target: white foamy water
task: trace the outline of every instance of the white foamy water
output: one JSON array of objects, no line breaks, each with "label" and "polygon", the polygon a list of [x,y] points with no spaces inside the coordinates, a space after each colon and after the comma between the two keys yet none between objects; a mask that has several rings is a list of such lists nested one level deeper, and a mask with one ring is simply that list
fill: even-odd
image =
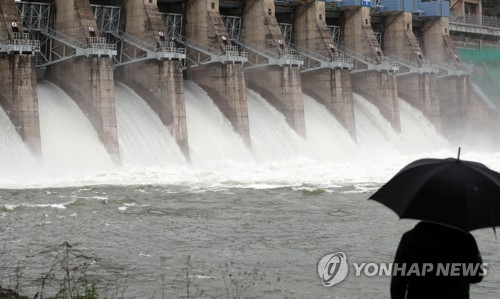
[{"label": "white foamy water", "polygon": [[[8,178],[0,180],[0,187],[13,188],[33,188],[96,185],[108,184],[117,185],[153,184],[177,186],[198,190],[216,190],[235,187],[262,189],[289,186],[300,188],[330,187],[354,185],[363,192],[387,180],[406,164],[416,159],[427,157],[443,158],[456,156],[456,149],[443,146],[443,139],[419,112],[402,102],[402,134],[395,133],[376,107],[361,97],[355,95],[355,109],[359,143],[358,147],[350,140],[346,131],[324,107],[305,96],[305,117],[309,138],[307,142],[296,134],[287,124],[283,115],[257,94],[249,90],[249,114],[253,155],[207,95],[197,85],[188,81],[186,85],[186,99],[188,130],[191,155],[193,163],[161,167],[138,166],[102,169],[103,164],[109,166],[111,162],[93,128],[76,105],[61,90],[49,83],[40,84],[42,132],[46,167],[50,169],[61,167],[73,174],[52,176],[42,175],[35,178]],[[146,108],[144,102],[133,97],[127,91],[129,110],[137,109],[138,116],[129,115],[126,121],[130,127],[149,127],[159,119]],[[493,152],[482,152],[478,149],[462,147],[462,159],[480,161],[496,170],[500,170],[500,154]],[[130,137],[147,129],[142,129],[135,132],[128,131],[130,140],[144,137]],[[404,151],[402,145],[408,147],[415,146],[415,151]],[[124,150],[131,150],[135,144],[128,144]],[[78,166],[90,172],[77,172]]]},{"label": "white foamy water", "polygon": [[116,106],[120,156],[123,165],[138,165],[150,167],[163,167],[175,164],[183,164],[186,162],[184,157],[174,139],[168,130],[163,124],[156,112],[151,109],[144,100],[137,95],[133,90],[121,83],[115,84],[116,92]]},{"label": "white foamy water", "polygon": [[365,150],[370,149],[375,153],[391,153],[395,155],[411,155],[421,153],[431,153],[449,149],[450,145],[444,137],[438,133],[430,121],[418,110],[402,99],[399,99],[401,130],[400,135],[394,131],[388,120],[385,119],[378,108],[367,100],[354,93],[355,112],[358,140],[361,148]]},{"label": "white foamy water", "polygon": [[353,94],[356,129],[358,142],[360,147],[373,153],[373,155],[382,155],[386,154],[397,155],[396,144],[400,142],[400,137],[392,128],[390,123],[382,115],[378,108],[367,100],[357,94]]},{"label": "white foamy water", "polygon": [[403,151],[408,152],[422,152],[435,150],[437,148],[449,148],[449,143],[443,136],[438,133],[432,123],[424,116],[422,112],[412,106],[407,102],[399,98],[401,123],[401,134],[404,145]]},{"label": "white foamy water", "polygon": [[314,153],[315,157],[321,160],[334,160],[338,161],[343,159],[359,149],[351,137],[348,132],[326,108],[326,107],[310,97],[304,94],[304,111],[306,127],[307,143],[309,144],[310,150]]},{"label": "white foamy water", "polygon": [[187,125],[191,160],[194,165],[217,165],[223,161],[246,162],[252,161],[252,154],[246,147],[241,137],[233,131],[231,123],[224,116],[207,94],[201,88],[191,81],[185,81],[185,91],[186,109]]},{"label": "white foamy water", "polygon": [[7,175],[22,175],[30,172],[33,168],[37,167],[37,162],[25,145],[19,134],[18,134],[7,113],[0,106],[0,176]]},{"label": "white foamy water", "polygon": [[38,93],[40,120],[41,139],[43,163],[46,170],[52,173],[73,173],[105,170],[113,168],[113,163],[104,146],[99,139],[98,135],[91,123],[77,105],[67,94],[54,84],[47,82],[39,82],[38,87]]},{"label": "white foamy water", "polygon": [[252,150],[257,160],[262,161],[280,161],[287,160],[303,156],[312,156],[308,148],[307,142],[294,131],[288,124],[284,115],[275,108],[257,93],[251,90],[247,90],[248,110],[252,146]]}]

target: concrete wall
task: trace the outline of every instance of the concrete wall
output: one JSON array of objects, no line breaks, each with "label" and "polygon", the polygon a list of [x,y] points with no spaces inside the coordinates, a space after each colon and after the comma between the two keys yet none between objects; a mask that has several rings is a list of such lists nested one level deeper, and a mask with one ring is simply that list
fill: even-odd
[{"label": "concrete wall", "polygon": [[466,126],[465,131],[460,134],[457,134],[459,138],[467,137],[462,140],[470,144],[480,146],[485,149],[494,149],[500,147],[500,130],[497,129],[500,125],[500,111],[493,109],[478,96],[472,89],[466,103],[467,107],[465,112]]},{"label": "concrete wall", "polygon": [[[346,129],[354,140],[356,140],[356,132],[352,91],[351,78],[349,70],[333,69],[323,69],[302,74],[302,87],[304,92],[326,106],[327,108]],[[301,28],[294,31],[294,38],[295,42],[298,46],[319,54],[329,59],[334,58],[335,50],[331,47],[334,43],[329,29],[325,21],[325,3],[320,1],[310,1],[307,3],[298,7],[295,19],[295,28]]]},{"label": "concrete wall", "polygon": [[[181,62],[168,60],[163,61],[153,60],[125,65],[120,72],[124,82],[142,97],[159,116],[163,123],[170,131],[185,156],[189,159],[189,152],[185,102],[183,75]],[[152,45],[156,45],[162,41],[167,41],[171,38],[167,36],[162,37],[158,32],[166,32],[164,24],[155,2],[131,0],[126,0],[123,4],[121,18],[125,32]]]},{"label": "concrete wall", "polygon": [[478,143],[482,145],[489,141],[498,147],[497,138],[499,136],[496,124],[498,124],[500,114],[495,109],[488,106],[471,88],[470,76],[465,75],[461,76],[451,76],[438,79],[439,102],[440,106],[443,131],[444,135],[453,143],[467,142]]},{"label": "concrete wall", "polygon": [[[469,76],[449,76],[437,80],[437,85],[442,126],[443,133],[451,140],[455,140],[460,139],[466,127],[466,112],[470,95],[470,80]],[[424,23],[420,40],[425,57],[437,62],[445,63],[452,66],[458,66],[460,62],[453,42],[449,33],[449,18],[427,19]]]},{"label": "concrete wall", "polygon": [[441,112],[439,102],[437,79],[435,74],[409,74],[397,78],[398,90],[398,96],[407,101],[413,106],[420,110],[434,126],[438,132],[441,132],[442,128]]},{"label": "concrete wall", "polygon": [[[399,96],[421,111],[434,125],[439,132],[441,125],[440,112],[437,93],[436,74],[409,74],[407,75],[399,76],[397,80],[398,88],[398,96]],[[415,36],[412,29],[412,14],[409,12],[402,12],[387,16],[385,21],[384,32],[384,42],[383,40],[384,51],[420,66],[423,66],[423,53]]]},{"label": "concrete wall", "polygon": [[[383,116],[389,121],[396,132],[400,132],[401,128],[400,122],[398,92],[397,81],[394,75],[387,72],[369,71],[352,74],[352,79],[353,91],[360,94],[377,106],[380,110]],[[370,9],[367,7],[360,7],[346,12],[343,27],[343,43],[345,47],[353,51],[378,62],[383,58],[380,47],[377,42],[371,24]]]},{"label": "concrete wall", "polygon": [[380,49],[371,25],[370,7],[358,7],[354,9],[345,11],[344,15],[343,30],[343,37],[342,44],[347,48],[359,54],[377,61],[379,60],[380,53],[377,53],[377,48]]},{"label": "concrete wall", "polygon": [[[49,80],[60,86],[79,106],[92,123],[111,157],[117,162],[119,161],[119,154],[116,121],[114,79],[111,59],[107,57],[77,57],[66,61],[52,65],[47,73]],[[52,28],[82,43],[89,43],[92,35],[89,26],[94,28],[95,36],[99,37],[100,35],[88,0],[54,0],[51,7],[51,14]]]},{"label": "concrete wall", "polygon": [[[34,153],[38,155],[41,151],[37,89],[36,79],[35,60],[33,55],[29,54],[12,54],[0,53],[0,104],[7,113],[16,129],[28,147]],[[22,25],[19,20],[18,12],[14,1],[8,0],[0,0],[0,36],[9,39],[13,39],[13,29],[11,23],[16,22],[18,32],[23,33]]]},{"label": "concrete wall", "polygon": [[383,46],[384,51],[401,58],[420,64],[423,57],[423,53],[412,30],[412,14],[409,12],[402,12],[387,16],[385,20],[383,36],[384,37]]},{"label": "concrete wall", "polygon": [[[249,87],[259,93],[275,107],[284,114],[287,121],[294,130],[300,135],[306,137],[300,70],[297,68],[285,66],[271,65],[246,71]],[[252,1],[247,1],[244,12],[241,33],[241,37],[246,40],[279,55],[287,51],[288,48],[284,41],[279,25],[275,17],[275,10],[274,1],[270,0],[254,0]]]},{"label": "concrete wall", "polygon": [[447,136],[449,140],[454,141],[461,140],[467,126],[466,115],[466,111],[468,108],[468,103],[470,98],[469,89],[469,76],[451,76],[439,79],[439,102],[440,106],[443,130],[444,135]]},{"label": "concrete wall", "polygon": [[[222,112],[231,122],[235,131],[241,136],[246,144],[250,147],[250,138],[245,76],[242,64],[222,63],[213,63],[189,69],[188,76],[205,90],[214,101]],[[224,45],[232,45],[229,35],[225,27],[221,16],[219,12],[219,0],[192,0],[187,3],[185,18],[185,34],[187,38],[203,44],[222,52],[224,49]]]},{"label": "concrete wall", "polygon": [[480,16],[482,15],[482,1],[480,0],[451,0],[450,3],[450,12],[460,14],[472,14]]},{"label": "concrete wall", "polygon": [[454,45],[450,37],[449,30],[449,19],[444,17],[440,18],[430,18],[425,21],[422,30],[420,38],[420,44],[425,57],[434,61],[455,65],[458,63],[458,56],[456,53]]}]

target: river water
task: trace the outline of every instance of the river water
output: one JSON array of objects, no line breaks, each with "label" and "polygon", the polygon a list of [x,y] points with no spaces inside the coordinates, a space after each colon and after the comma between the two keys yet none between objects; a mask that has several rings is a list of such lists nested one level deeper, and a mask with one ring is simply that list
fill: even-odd
[{"label": "river water", "polygon": [[[456,145],[447,143],[418,112],[401,101],[402,134],[394,133],[375,107],[356,95],[355,102],[358,144],[354,143],[326,109],[306,96],[304,101],[308,140],[301,139],[287,126],[283,116],[252,91],[248,91],[250,124],[253,148],[249,150],[203,91],[192,83],[186,85],[186,108],[193,163],[185,162],[158,121],[144,103],[138,103],[137,96],[125,86],[117,85],[118,122],[122,152],[126,153],[124,166],[112,166],[89,123],[56,86],[42,83],[39,92],[43,147],[54,150],[35,160],[22,147],[22,143],[9,124],[5,113],[0,113],[0,123],[5,123],[5,132],[0,130],[0,161],[4,166],[0,171],[0,286],[19,289],[22,294],[32,296],[41,290],[41,278],[45,276],[44,294],[52,294],[61,287],[56,282],[64,278],[61,268],[62,252],[70,253],[78,267],[70,269],[76,275],[86,273],[89,281],[97,282],[98,292],[108,298],[376,298],[388,298],[390,276],[356,276],[352,265],[345,281],[328,288],[323,286],[317,271],[317,263],[323,256],[340,251],[345,253],[349,263],[391,263],[402,233],[417,223],[412,220],[399,220],[394,213],[378,203],[368,200],[371,194],[406,164],[416,159],[427,157],[443,158],[456,155]],[[489,265],[489,273],[480,284],[471,286],[471,298],[490,298],[500,296],[500,285],[498,241],[490,228],[473,232],[484,259]],[[500,171],[500,153],[494,150],[478,149],[462,144],[462,159],[480,161]],[[140,127],[156,133],[155,137],[143,136]],[[65,140],[69,129],[79,133]],[[63,251],[65,241],[72,246],[69,251]]]},{"label": "river water", "polygon": [[[203,291],[210,296],[224,297],[228,291],[246,298],[388,298],[390,277],[355,276],[352,267],[346,280],[330,288],[323,287],[316,270],[319,259],[325,255],[339,251],[346,253],[349,262],[391,262],[401,234],[416,223],[411,220],[398,220],[394,214],[382,206],[367,199],[377,184],[354,184],[329,188],[307,187],[283,187],[266,189],[221,187],[208,189],[160,185],[104,186],[4,190],[0,191],[0,215],[2,284],[6,286],[15,282],[13,275],[17,266],[22,267],[21,290],[24,294],[35,294],[39,289],[36,279],[49,270],[59,246],[65,242],[92,258],[91,277],[100,282],[100,292],[107,293],[108,297],[145,298],[179,298],[186,295],[189,281],[191,297]],[[484,260],[490,264],[490,271],[481,284],[472,287],[472,298],[480,297],[491,298],[499,295],[498,242],[490,229],[475,232]],[[235,286],[241,286],[242,290],[234,291]],[[230,283],[230,273],[235,281]]]}]

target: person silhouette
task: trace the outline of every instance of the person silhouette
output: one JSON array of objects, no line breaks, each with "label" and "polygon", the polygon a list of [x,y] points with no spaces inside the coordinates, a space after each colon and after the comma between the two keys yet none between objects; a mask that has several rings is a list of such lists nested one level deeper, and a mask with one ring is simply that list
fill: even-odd
[{"label": "person silhouette", "polygon": [[[476,241],[471,234],[448,226],[422,221],[409,231],[403,234],[395,256],[393,267],[390,291],[392,299],[407,298],[469,298],[469,283],[479,283],[486,273]],[[417,264],[413,269],[418,271],[412,271],[412,264]],[[469,272],[463,267],[471,267]]]}]

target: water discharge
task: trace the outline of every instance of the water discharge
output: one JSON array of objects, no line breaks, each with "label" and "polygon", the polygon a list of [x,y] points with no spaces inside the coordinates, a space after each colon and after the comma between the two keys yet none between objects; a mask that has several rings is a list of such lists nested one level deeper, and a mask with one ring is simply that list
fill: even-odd
[{"label": "water discharge", "polygon": [[230,123],[223,115],[207,94],[198,86],[191,81],[185,81],[185,89],[186,111],[188,133],[191,161],[196,165],[218,165],[219,162],[228,161],[247,162],[252,160],[252,155],[249,149],[247,149],[241,137],[234,132]]},{"label": "water discharge", "polygon": [[52,173],[62,173],[81,172],[100,171],[113,168],[113,163],[111,159],[99,138],[96,131],[88,119],[73,100],[63,91],[54,84],[47,82],[40,82],[38,85],[38,93],[42,155],[43,163],[46,170]]},{"label": "water discharge", "polygon": [[149,107],[145,101],[141,98],[130,88],[120,83],[115,84],[116,92],[116,106],[120,156],[123,165],[136,165],[150,167],[165,167],[170,165],[185,164],[185,159],[171,134],[154,111]]},{"label": "water discharge", "polygon": [[288,124],[285,119],[284,115],[277,110],[263,98],[258,94],[251,90],[247,91],[248,110],[251,136],[252,148],[257,160],[262,161],[280,161],[292,159],[302,155],[310,156],[309,150],[307,146],[307,142],[296,133]]},{"label": "water discharge", "polygon": [[31,154],[25,145],[22,139],[16,130],[9,117],[7,112],[4,111],[0,105],[0,176],[7,175],[24,175],[30,172],[38,166],[35,159]]},{"label": "water discharge", "polygon": [[318,160],[341,160],[359,149],[347,131],[331,113],[321,104],[312,98],[304,94],[304,113],[305,117],[307,141],[311,150]]},{"label": "water discharge", "polygon": [[[124,167],[114,167],[94,128],[75,103],[61,89],[45,81],[38,85],[44,170],[38,177],[0,177],[0,241],[6,254],[0,255],[0,264],[5,273],[0,279],[1,286],[8,286],[17,272],[22,269],[20,288],[23,294],[32,296],[39,290],[35,283],[53,267],[56,247],[66,241],[92,259],[89,269],[104,287],[98,292],[109,294],[108,286],[116,287],[127,298],[178,298],[186,295],[186,285],[190,285],[192,294],[229,294],[227,281],[249,287],[246,293],[237,296],[313,298],[331,298],[332,289],[323,287],[316,272],[318,260],[327,253],[341,251],[347,253],[351,261],[391,262],[401,234],[414,224],[413,220],[398,221],[397,216],[383,206],[367,200],[370,194],[404,165],[417,158],[453,156],[448,144],[421,113],[404,101],[400,101],[402,134],[396,133],[374,105],[355,94],[355,109],[358,143],[354,142],[346,131],[325,107],[304,95],[304,112],[308,141],[296,134],[287,123],[284,116],[255,92],[247,91],[252,148],[248,149],[229,122],[203,90],[189,80],[185,88],[188,132],[192,163],[186,163],[176,144],[155,113],[129,88],[121,84],[116,85],[119,138]],[[17,166],[31,157],[4,111],[0,109],[0,175],[6,170],[5,165]],[[357,297],[384,298],[389,293],[390,277],[351,277],[334,288],[337,296],[346,298]],[[493,268],[482,284],[472,286],[470,294],[491,298],[490,290],[498,290],[498,272]],[[477,233],[486,261],[500,260],[490,229]],[[481,161],[496,170],[500,170],[500,154],[476,152],[465,148],[462,159]]]},{"label": "water discharge", "polygon": [[[358,141],[354,142],[346,130],[325,107],[304,94],[304,114],[306,126],[307,140],[299,136],[288,124],[283,114],[254,91],[247,91],[250,132],[252,145],[249,149],[205,91],[191,81],[186,81],[185,88],[187,123],[191,163],[187,163],[174,140],[157,115],[141,98],[125,85],[118,83],[116,87],[116,104],[120,149],[123,166],[118,168],[113,166],[94,128],[74,102],[59,88],[49,82],[40,82],[39,93],[44,172],[32,181],[27,179],[16,181],[2,179],[2,187],[40,186],[74,186],[112,184],[124,185],[137,184],[153,184],[183,186],[198,188],[240,187],[263,188],[282,186],[334,186],[348,182],[379,182],[385,180],[404,164],[424,156],[444,157],[452,155],[447,142],[421,113],[400,99],[402,134],[396,133],[377,107],[358,95],[354,95],[354,103]],[[16,150],[22,143],[16,134],[12,135],[13,129],[5,113],[1,119],[3,123],[2,141],[11,138],[7,145],[1,148],[4,157],[15,155],[30,155],[24,150]]]},{"label": "water discharge", "polygon": [[432,123],[418,110],[402,99],[399,99],[401,130],[400,134],[396,133],[387,119],[385,119],[378,108],[373,104],[359,95],[354,94],[354,102],[357,133],[358,140],[361,150],[369,150],[372,155],[378,155],[382,157],[408,155],[430,153],[449,148],[449,144],[444,137],[438,133]]}]

